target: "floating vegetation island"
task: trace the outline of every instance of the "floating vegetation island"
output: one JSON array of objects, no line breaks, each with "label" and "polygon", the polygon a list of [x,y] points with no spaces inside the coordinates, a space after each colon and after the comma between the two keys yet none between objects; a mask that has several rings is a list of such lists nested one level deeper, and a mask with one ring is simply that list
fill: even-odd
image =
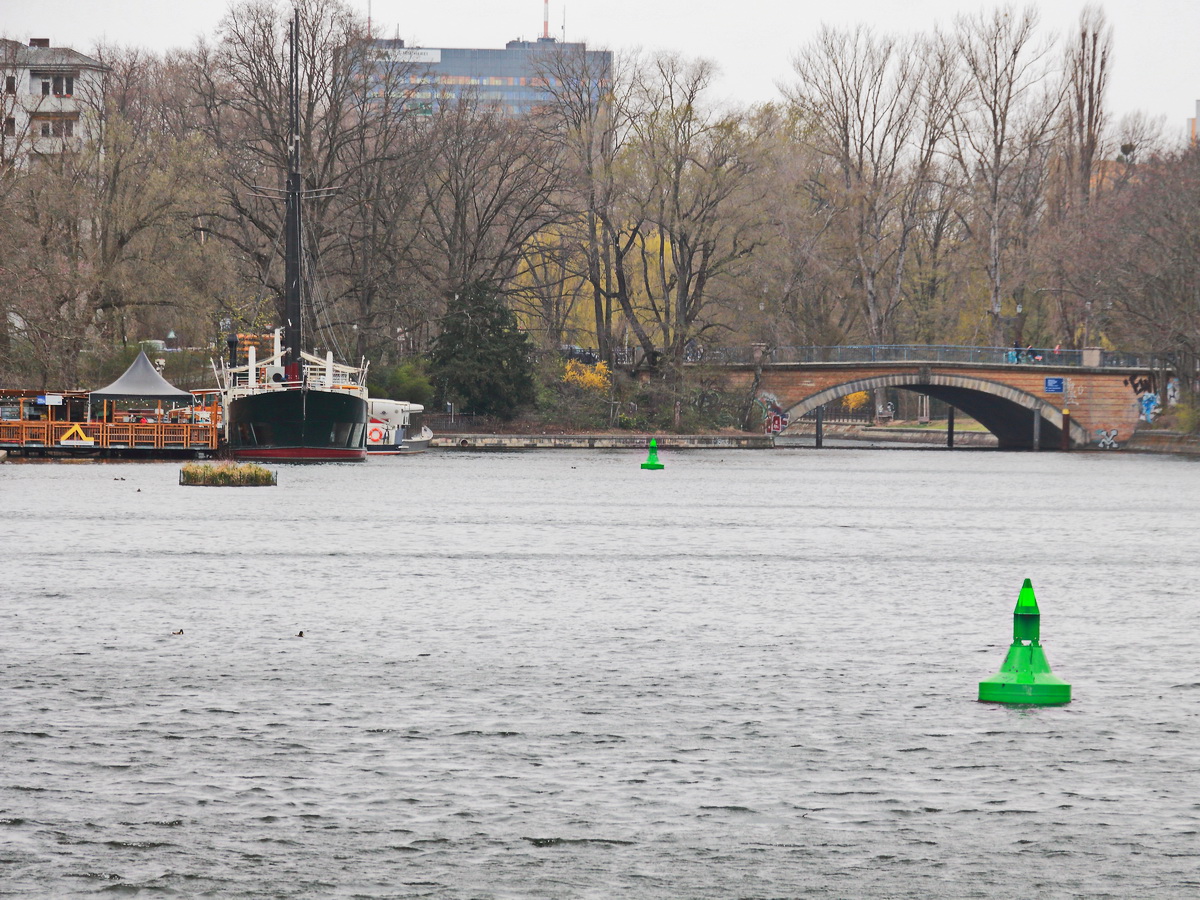
[{"label": "floating vegetation island", "polygon": [[180,484],[192,486],[273,486],[277,484],[277,474],[256,463],[226,463],[213,464],[187,463],[180,470]]}]

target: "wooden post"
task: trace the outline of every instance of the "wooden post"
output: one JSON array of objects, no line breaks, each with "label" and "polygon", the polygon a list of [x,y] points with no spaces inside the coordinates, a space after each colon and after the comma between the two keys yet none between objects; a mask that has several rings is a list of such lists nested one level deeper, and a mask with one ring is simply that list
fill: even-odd
[{"label": "wooden post", "polygon": [[816,408],[816,422],[815,445],[817,449],[821,449],[823,445],[823,405]]},{"label": "wooden post", "polygon": [[1032,441],[1032,450],[1036,452],[1040,450],[1041,416],[1040,410],[1034,410]]},{"label": "wooden post", "polygon": [[1062,414],[1061,450],[1065,452],[1070,450],[1070,412],[1068,408],[1063,408]]},{"label": "wooden post", "polygon": [[947,449],[954,449],[954,434],[955,408],[952,406],[948,406],[947,433]]}]

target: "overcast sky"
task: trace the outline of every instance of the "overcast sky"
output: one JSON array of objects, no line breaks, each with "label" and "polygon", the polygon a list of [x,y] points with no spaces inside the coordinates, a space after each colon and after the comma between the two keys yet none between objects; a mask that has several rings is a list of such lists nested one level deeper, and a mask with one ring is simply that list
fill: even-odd
[{"label": "overcast sky", "polygon": [[[789,78],[791,57],[822,22],[837,25],[868,23],[882,31],[913,32],[951,25],[956,14],[993,6],[957,0],[843,0],[830,4],[803,3],[792,0],[728,0],[724,3],[693,0],[550,0],[550,33],[567,39],[587,41],[592,48],[670,50],[714,60],[721,68],[720,96],[748,103],[779,98],[775,83]],[[1137,110],[1165,118],[1167,136],[1180,136],[1200,97],[1200,0],[1110,0],[1102,5],[1115,31],[1115,56],[1110,95],[1110,110],[1117,115]],[[0,0],[0,35],[23,41],[35,36],[86,52],[101,41],[161,50],[191,45],[198,35],[213,36],[229,4],[223,0]],[[369,8],[375,35],[401,37],[414,46],[499,48],[514,38],[535,39],[542,31],[544,0],[348,0],[365,18]],[[1062,34],[1077,22],[1082,0],[1037,0],[1044,34]]]}]

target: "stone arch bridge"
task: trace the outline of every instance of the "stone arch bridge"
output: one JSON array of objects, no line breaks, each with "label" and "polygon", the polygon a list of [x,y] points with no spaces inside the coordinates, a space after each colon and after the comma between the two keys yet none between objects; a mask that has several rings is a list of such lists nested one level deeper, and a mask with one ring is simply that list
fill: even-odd
[{"label": "stone arch bridge", "polygon": [[906,390],[936,398],[970,415],[996,436],[1003,449],[1062,449],[1064,422],[1071,448],[1117,449],[1132,436],[1140,420],[1147,394],[1157,394],[1156,375],[1143,365],[1108,365],[1098,350],[1059,354],[1066,362],[1015,363],[1005,360],[1013,354],[984,347],[995,361],[957,361],[937,358],[939,348],[924,348],[929,359],[777,362],[764,359],[725,363],[725,377],[729,390],[754,391],[756,397],[785,409],[793,425],[804,415],[850,394],[888,389]]}]

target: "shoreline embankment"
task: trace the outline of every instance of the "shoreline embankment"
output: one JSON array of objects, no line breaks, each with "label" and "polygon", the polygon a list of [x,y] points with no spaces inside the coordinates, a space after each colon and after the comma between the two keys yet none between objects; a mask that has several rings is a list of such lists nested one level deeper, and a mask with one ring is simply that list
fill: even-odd
[{"label": "shoreline embankment", "polygon": [[[664,434],[510,434],[454,433],[436,435],[430,445],[432,449],[443,450],[505,451],[533,449],[610,449],[645,450],[651,437],[655,438],[658,448],[663,450],[800,449],[815,448],[815,433],[808,430],[775,436],[751,434],[682,435]],[[900,447],[946,448],[946,430],[867,426],[833,426],[824,429],[825,446],[830,449],[847,449],[893,445]],[[1136,433],[1117,450],[1124,452],[1200,456],[1200,435],[1150,430]],[[987,432],[955,431],[955,448],[993,448],[997,446],[996,438]],[[7,451],[0,450],[0,463],[8,457]]]},{"label": "shoreline embankment", "polygon": [[[775,436],[755,434],[709,434],[677,435],[666,433],[503,434],[499,433],[446,433],[436,435],[430,445],[433,450],[503,451],[533,449],[645,449],[652,436],[662,450],[793,449],[814,448],[815,430],[805,429]],[[946,448],[947,435],[946,429],[908,428],[889,426],[826,425],[823,434],[826,447],[847,449],[888,444],[904,447]],[[1157,453],[1200,456],[1200,436],[1166,431],[1141,431],[1117,449],[1128,452]],[[988,432],[955,430],[954,448],[996,448],[996,437]]]},{"label": "shoreline embankment", "polygon": [[[681,435],[665,433],[511,434],[487,433],[449,433],[436,435],[430,445],[432,449],[445,450],[598,449],[645,449],[652,437],[660,450],[793,449],[811,447],[815,444],[815,432],[808,430],[778,435],[748,434],[706,434]],[[881,444],[944,446],[946,441],[945,431],[836,425],[824,428],[824,437],[829,446],[877,446]],[[956,447],[995,447],[996,439],[987,432],[955,432]]]}]

